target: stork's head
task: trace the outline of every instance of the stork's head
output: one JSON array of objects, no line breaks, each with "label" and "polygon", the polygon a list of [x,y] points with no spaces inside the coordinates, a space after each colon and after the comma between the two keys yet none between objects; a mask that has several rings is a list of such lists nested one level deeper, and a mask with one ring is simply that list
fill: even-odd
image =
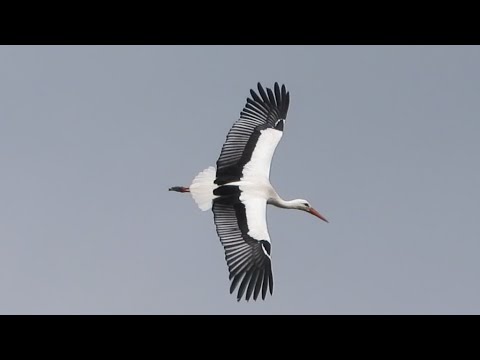
[{"label": "stork's head", "polygon": [[294,208],[300,210],[305,211],[315,216],[328,223],[328,220],[311,206],[307,200],[301,199],[297,199],[295,200],[294,201]]}]

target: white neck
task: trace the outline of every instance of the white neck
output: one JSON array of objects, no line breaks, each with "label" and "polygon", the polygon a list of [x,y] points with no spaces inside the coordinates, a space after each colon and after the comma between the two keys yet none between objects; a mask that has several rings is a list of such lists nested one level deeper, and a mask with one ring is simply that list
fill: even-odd
[{"label": "white neck", "polygon": [[280,208],[293,209],[298,209],[300,200],[298,199],[288,201],[284,200],[277,195],[275,198],[270,198],[268,202],[268,203],[278,207]]}]

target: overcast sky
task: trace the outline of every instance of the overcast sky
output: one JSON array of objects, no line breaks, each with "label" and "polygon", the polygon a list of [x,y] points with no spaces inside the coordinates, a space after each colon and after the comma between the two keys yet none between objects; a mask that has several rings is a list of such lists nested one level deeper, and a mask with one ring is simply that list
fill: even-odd
[{"label": "overcast sky", "polygon": [[[0,50],[0,314],[459,314],[480,313],[480,47],[456,46],[2,46]],[[222,247],[215,231],[212,212],[200,212],[190,196],[166,191],[172,185],[187,185],[200,170],[215,164],[227,132],[240,113],[251,88],[259,82],[269,87],[276,81],[286,85],[292,97],[284,134],[272,162],[271,182],[284,199],[305,198],[331,221],[327,224],[303,212],[268,207],[275,290],[265,301],[238,302],[229,292],[228,272]]]}]

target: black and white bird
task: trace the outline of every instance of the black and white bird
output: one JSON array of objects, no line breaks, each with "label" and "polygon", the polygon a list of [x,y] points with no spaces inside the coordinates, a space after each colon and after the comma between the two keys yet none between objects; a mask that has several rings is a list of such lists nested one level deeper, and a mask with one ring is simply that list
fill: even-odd
[{"label": "black and white bird", "polygon": [[271,242],[267,227],[266,214],[267,203],[281,208],[303,210],[323,220],[329,222],[310,205],[308,201],[301,199],[286,201],[280,197],[270,183],[269,178],[272,157],[282,136],[289,106],[290,97],[284,85],[280,88],[276,82],[273,91],[267,87],[266,91],[258,82],[258,94],[252,90],[239,118],[230,129],[215,167],[210,167],[199,173],[193,180],[189,187],[177,186],[168,190],[189,193],[202,211],[212,209],[217,232],[224,249],[231,282],[230,294],[238,287],[237,300],[240,301],[244,295],[247,302],[251,297],[256,300],[260,292],[264,300],[268,290],[273,295],[273,277],[271,261]]}]

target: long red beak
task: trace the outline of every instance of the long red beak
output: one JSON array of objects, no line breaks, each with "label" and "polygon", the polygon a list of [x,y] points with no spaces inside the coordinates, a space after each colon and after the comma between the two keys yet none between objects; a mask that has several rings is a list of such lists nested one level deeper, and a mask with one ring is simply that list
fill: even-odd
[{"label": "long red beak", "polygon": [[317,211],[314,208],[310,207],[309,212],[310,213],[315,216],[328,223],[328,220],[322,215]]}]

